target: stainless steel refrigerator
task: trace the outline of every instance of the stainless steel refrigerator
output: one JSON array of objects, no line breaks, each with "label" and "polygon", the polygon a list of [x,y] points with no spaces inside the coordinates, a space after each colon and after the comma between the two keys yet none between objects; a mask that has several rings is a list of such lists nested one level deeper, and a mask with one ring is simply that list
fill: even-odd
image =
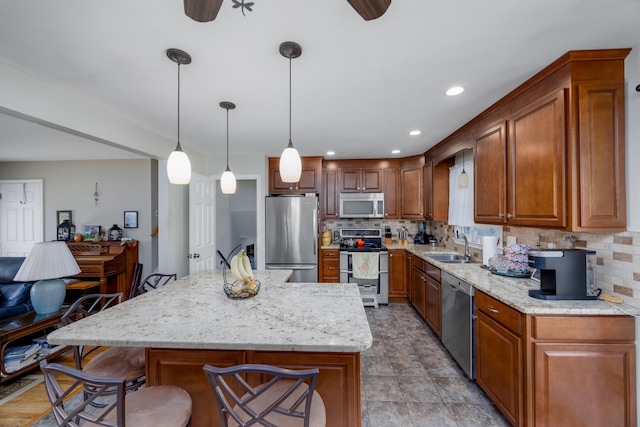
[{"label": "stainless steel refrigerator", "polygon": [[266,269],[288,269],[294,272],[289,282],[309,282],[314,283],[318,281],[318,198],[314,196],[266,196],[266,252]]}]

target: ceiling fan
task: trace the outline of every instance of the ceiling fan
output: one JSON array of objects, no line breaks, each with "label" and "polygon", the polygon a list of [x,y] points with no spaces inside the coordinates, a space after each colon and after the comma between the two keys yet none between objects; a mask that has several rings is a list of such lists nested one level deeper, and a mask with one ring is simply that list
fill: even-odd
[{"label": "ceiling fan", "polygon": [[[184,0],[184,6],[185,14],[192,19],[198,22],[209,22],[215,19],[224,0]],[[382,16],[387,10],[392,0],[346,0],[356,11],[362,18],[368,21],[376,19]],[[245,0],[233,0],[234,8],[242,8],[243,15],[245,8],[251,12],[252,2],[245,2]]]}]

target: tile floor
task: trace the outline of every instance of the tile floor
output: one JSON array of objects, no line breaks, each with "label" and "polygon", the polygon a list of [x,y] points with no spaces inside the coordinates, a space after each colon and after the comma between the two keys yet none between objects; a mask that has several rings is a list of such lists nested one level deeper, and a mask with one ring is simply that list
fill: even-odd
[{"label": "tile floor", "polygon": [[361,354],[362,382],[363,427],[412,427],[480,426],[485,427],[510,425],[474,381],[469,380],[451,357],[437,337],[409,304],[392,303],[378,308],[365,308],[373,337],[373,346]]}]

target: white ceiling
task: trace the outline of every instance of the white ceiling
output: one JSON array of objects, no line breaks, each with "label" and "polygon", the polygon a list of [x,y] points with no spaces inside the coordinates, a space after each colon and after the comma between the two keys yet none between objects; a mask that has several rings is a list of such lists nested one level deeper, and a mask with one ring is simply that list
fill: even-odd
[{"label": "white ceiling", "polygon": [[[225,1],[215,21],[200,24],[184,16],[182,0],[120,0],[98,1],[76,0],[3,0],[0,4],[0,62],[60,90],[101,106],[171,140],[177,139],[177,65],[165,57],[166,48],[179,48],[191,54],[193,63],[181,67],[181,143],[208,155],[225,155],[226,112],[218,106],[220,101],[233,101],[238,107],[230,112],[230,155],[259,153],[278,157],[288,140],[288,60],[277,52],[282,41],[292,40],[302,44],[303,56],[293,60],[293,142],[302,155],[324,155],[327,150],[336,150],[336,158],[392,157],[391,150],[397,148],[405,156],[424,152],[568,50],[632,47],[640,44],[640,0],[452,0],[446,1],[394,0],[384,17],[366,22],[343,0],[253,0],[253,12],[240,13],[231,0]],[[139,156],[32,122],[0,114],[0,161],[60,159],[120,158]],[[462,85],[468,89],[458,97],[446,97],[443,92],[452,85]],[[411,129],[422,129],[419,137],[407,136]],[[635,88],[640,76],[627,76]]]}]

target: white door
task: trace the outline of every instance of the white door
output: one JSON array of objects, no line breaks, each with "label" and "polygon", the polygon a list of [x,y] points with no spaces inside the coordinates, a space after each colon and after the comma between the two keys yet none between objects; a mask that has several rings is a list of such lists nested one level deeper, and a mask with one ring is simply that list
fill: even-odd
[{"label": "white door", "polygon": [[193,173],[191,178],[189,190],[189,268],[191,275],[203,270],[211,270],[215,269],[216,252],[215,241],[215,179]]},{"label": "white door", "polygon": [[43,222],[42,180],[24,180],[22,181],[0,181],[0,256],[26,256],[36,242],[44,241]]}]

